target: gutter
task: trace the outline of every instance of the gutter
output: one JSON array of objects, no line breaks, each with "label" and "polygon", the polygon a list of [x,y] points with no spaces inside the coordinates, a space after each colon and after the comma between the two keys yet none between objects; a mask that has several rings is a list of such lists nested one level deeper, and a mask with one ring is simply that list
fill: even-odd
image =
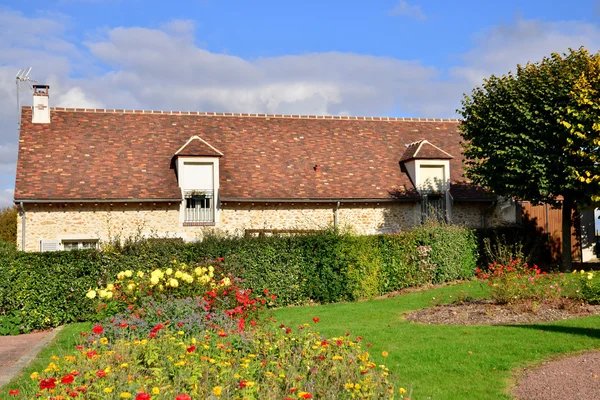
[{"label": "gutter", "polygon": [[26,217],[25,210],[23,205],[23,201],[19,202],[19,207],[21,215],[22,233],[22,251],[25,251],[25,247],[26,229]]},{"label": "gutter", "polygon": [[144,202],[148,203],[153,202],[181,202],[183,198],[171,198],[169,199],[38,199],[16,200],[22,204],[25,203],[129,203]]},{"label": "gutter", "polygon": [[334,229],[337,230],[338,228],[338,216],[340,205],[340,201],[338,201],[334,210]]},{"label": "gutter", "polygon": [[391,199],[387,198],[383,199],[370,199],[360,198],[352,199],[326,198],[318,199],[320,198],[290,199],[289,198],[283,199],[275,199],[271,198],[261,199],[237,198],[226,198],[220,197],[220,203],[233,202],[256,203],[384,203],[407,202],[418,202],[419,198],[413,198]]}]

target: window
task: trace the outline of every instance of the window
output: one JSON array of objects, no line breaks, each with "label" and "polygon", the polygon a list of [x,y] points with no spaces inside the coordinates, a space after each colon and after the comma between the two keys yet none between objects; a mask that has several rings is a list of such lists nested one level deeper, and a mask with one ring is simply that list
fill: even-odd
[{"label": "window", "polygon": [[213,190],[188,190],[184,192],[185,209],[184,213],[184,224],[189,225],[193,225],[214,224],[214,194]]},{"label": "window", "polygon": [[445,194],[432,193],[428,194],[423,193],[421,199],[421,222],[424,223],[428,221],[448,222],[447,219],[447,205],[446,198]]},{"label": "window", "polygon": [[98,240],[69,240],[62,242],[63,250],[68,251],[73,250],[96,249],[98,245]]}]

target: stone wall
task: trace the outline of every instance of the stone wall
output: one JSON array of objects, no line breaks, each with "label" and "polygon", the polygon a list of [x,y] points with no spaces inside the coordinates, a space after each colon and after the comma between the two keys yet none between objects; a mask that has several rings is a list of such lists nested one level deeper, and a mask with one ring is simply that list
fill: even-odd
[{"label": "stone wall", "polygon": [[[215,226],[184,226],[180,220],[180,203],[96,203],[70,204],[26,204],[26,239],[25,250],[30,251],[40,251],[40,240],[53,240],[96,239],[102,241],[146,237],[179,237],[189,241],[201,239],[207,232],[230,235],[243,235],[246,229],[289,229],[316,230],[325,229],[334,225],[337,203],[223,203],[219,212],[219,220]],[[337,213],[337,225],[342,229],[347,229],[357,234],[391,233],[406,230],[420,223],[418,203],[341,203]],[[453,222],[471,227],[481,227],[483,213],[494,214],[489,204],[459,203],[452,207]],[[21,225],[19,217],[18,230],[18,244],[21,248]]]}]

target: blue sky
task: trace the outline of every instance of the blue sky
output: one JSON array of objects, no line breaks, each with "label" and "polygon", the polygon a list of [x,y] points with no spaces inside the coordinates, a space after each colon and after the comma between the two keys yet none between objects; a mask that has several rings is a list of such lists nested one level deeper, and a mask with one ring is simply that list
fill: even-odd
[{"label": "blue sky", "polygon": [[[369,1],[228,1],[206,0],[186,2],[106,0],[4,1],[0,8],[0,190],[0,206],[11,204],[17,151],[15,73],[20,67],[33,66],[32,77],[51,86],[51,106],[281,113],[443,117],[454,117],[462,96],[491,74],[502,74],[527,61],[536,61],[546,55],[582,45],[595,52],[600,49],[600,0],[557,1],[518,0],[490,1],[393,0]],[[24,106],[30,103],[30,93],[22,92]]]}]

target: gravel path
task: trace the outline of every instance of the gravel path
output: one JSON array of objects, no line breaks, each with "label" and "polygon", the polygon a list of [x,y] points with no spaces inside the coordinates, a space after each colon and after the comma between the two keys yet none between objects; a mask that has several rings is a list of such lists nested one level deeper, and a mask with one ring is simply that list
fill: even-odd
[{"label": "gravel path", "polygon": [[546,362],[541,366],[526,372],[513,392],[517,399],[526,400],[556,400],[560,399],[581,400],[600,400],[600,352],[591,352],[577,356],[555,361]]}]

